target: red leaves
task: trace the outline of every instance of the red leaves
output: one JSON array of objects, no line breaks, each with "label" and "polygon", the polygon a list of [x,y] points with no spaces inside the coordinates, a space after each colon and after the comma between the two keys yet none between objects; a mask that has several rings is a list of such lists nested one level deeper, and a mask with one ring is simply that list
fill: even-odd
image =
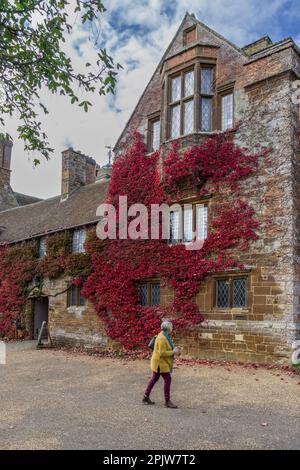
[{"label": "red leaves", "polygon": [[[164,240],[122,240],[108,241],[97,255],[91,256],[92,272],[85,282],[82,293],[93,302],[95,308],[105,325],[107,333],[111,338],[120,342],[127,349],[146,348],[150,337],[158,331],[163,316],[173,317],[176,331],[182,331],[202,322],[203,318],[195,302],[195,297],[199,290],[199,285],[207,273],[220,271],[237,266],[237,262],[226,255],[226,249],[239,245],[245,247],[249,241],[256,239],[255,230],[259,224],[254,220],[254,211],[244,202],[237,198],[237,186],[232,191],[233,183],[256,170],[258,163],[258,155],[249,155],[233,144],[230,135],[219,135],[200,146],[196,146],[182,153],[178,153],[176,144],[164,161],[164,180],[159,179],[159,153],[147,155],[140,136],[135,132],[132,137],[132,144],[124,154],[118,157],[114,164],[107,202],[113,203],[118,211],[119,195],[128,195],[128,205],[135,203],[143,203],[149,210],[151,204],[159,204],[170,201],[176,193],[178,199],[187,189],[197,193],[213,194],[213,187],[231,186],[230,196],[226,197],[226,202],[217,209],[211,224],[209,235],[202,250],[189,251],[182,245],[169,246]],[[138,281],[158,276],[174,290],[174,298],[167,307],[143,307],[139,305]]]},{"label": "red leaves", "polygon": [[[12,320],[20,315],[26,299],[26,288],[36,272],[48,277],[56,277],[63,274],[73,276],[75,285],[82,286],[82,294],[92,302],[96,311],[104,323],[108,335],[121,343],[124,347],[133,351],[140,349],[145,350],[151,336],[158,332],[162,317],[173,317],[176,331],[183,331],[203,321],[195,300],[200,284],[208,273],[217,272],[240,266],[228,253],[228,249],[238,247],[245,249],[250,241],[256,239],[255,230],[258,226],[253,209],[239,198],[237,181],[257,170],[259,153],[250,155],[233,143],[230,134],[220,134],[200,145],[179,153],[175,144],[161,165],[159,151],[148,156],[140,135],[135,132],[131,137],[132,144],[124,154],[118,157],[114,164],[107,201],[113,204],[118,215],[119,196],[127,195],[128,206],[136,203],[143,204],[148,208],[150,218],[150,205],[179,200],[183,194],[215,196],[217,189],[223,192],[223,197],[210,218],[209,234],[201,250],[186,250],[184,245],[170,245],[163,240],[99,240],[90,232],[86,244],[87,254],[70,255],[70,237],[66,231],[49,237],[47,245],[47,256],[42,260],[36,260],[33,251],[28,250],[29,244],[2,250],[0,264],[0,334],[10,334],[12,327]],[[174,290],[174,295],[167,306],[151,307],[142,307],[139,303],[138,281],[157,277]],[[159,175],[163,169],[163,178]]]}]

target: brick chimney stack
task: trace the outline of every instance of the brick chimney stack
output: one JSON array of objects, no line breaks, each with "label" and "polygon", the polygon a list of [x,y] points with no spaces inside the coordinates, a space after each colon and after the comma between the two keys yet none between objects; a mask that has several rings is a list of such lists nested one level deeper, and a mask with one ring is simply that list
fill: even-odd
[{"label": "brick chimney stack", "polygon": [[96,179],[96,163],[94,159],[83,154],[79,151],[74,151],[72,147],[62,152],[62,185],[61,194],[62,200],[67,199],[70,194],[75,190],[82,186],[89,184],[94,183]]},{"label": "brick chimney stack", "polygon": [[11,161],[12,147],[13,145],[11,141],[1,140],[0,143],[0,211],[12,208],[18,206],[18,203],[12,190],[10,185],[11,169]]}]

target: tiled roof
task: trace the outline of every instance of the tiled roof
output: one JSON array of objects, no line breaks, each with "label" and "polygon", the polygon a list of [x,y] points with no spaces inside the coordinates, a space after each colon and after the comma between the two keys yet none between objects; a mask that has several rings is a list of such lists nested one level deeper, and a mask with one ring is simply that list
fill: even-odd
[{"label": "tiled roof", "polygon": [[19,206],[21,206],[35,203],[41,201],[41,200],[42,199],[27,195],[25,195],[20,193],[14,192],[14,195],[17,201]]},{"label": "tiled roof", "polygon": [[66,200],[62,201],[60,196],[55,197],[1,212],[0,213],[0,244],[16,242],[37,237],[54,232],[95,223],[99,218],[95,216],[98,205],[105,202],[109,183],[109,180],[101,180],[96,183],[81,187],[72,193]]}]

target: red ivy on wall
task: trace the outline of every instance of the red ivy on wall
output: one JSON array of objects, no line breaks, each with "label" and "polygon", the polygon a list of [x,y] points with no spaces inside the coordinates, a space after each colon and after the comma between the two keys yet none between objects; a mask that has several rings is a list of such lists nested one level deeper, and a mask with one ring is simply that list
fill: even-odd
[{"label": "red ivy on wall", "polygon": [[[127,348],[145,348],[151,335],[157,333],[162,317],[172,317],[176,330],[183,330],[204,321],[194,300],[201,282],[207,274],[239,266],[227,249],[237,248],[245,249],[250,241],[257,238],[255,230],[258,226],[253,209],[244,201],[239,198],[237,181],[248,176],[258,169],[259,155],[265,155],[266,151],[249,154],[234,144],[230,134],[221,134],[206,141],[203,145],[195,146],[183,152],[179,152],[176,143],[166,157],[162,160],[159,151],[148,156],[140,135],[136,133],[132,137],[132,145],[114,163],[107,201],[115,205],[118,214],[118,195],[128,195],[128,206],[135,203],[142,203],[150,209],[150,204],[177,201],[188,194],[212,196],[218,191],[223,191],[226,196],[223,203],[216,207],[210,224],[208,237],[202,249],[197,251],[188,251],[183,244],[170,245],[163,240],[121,240],[95,241],[88,247],[90,255],[92,272],[83,285],[82,294],[91,300],[97,312],[104,323],[109,336]],[[167,307],[145,307],[140,305],[138,283],[150,278],[160,278],[163,285],[167,284],[174,290],[174,298]]]},{"label": "red ivy on wall", "polygon": [[[197,251],[186,250],[184,244],[170,245],[165,240],[111,240],[101,241],[96,238],[94,231],[89,233],[86,244],[87,254],[70,254],[70,236],[65,232],[56,234],[48,238],[46,257],[40,261],[37,257],[37,244],[32,242],[0,249],[0,336],[14,336],[14,320],[20,318],[35,273],[50,277],[65,275],[73,277],[74,284],[82,286],[82,294],[92,302],[110,337],[130,349],[146,347],[150,337],[157,332],[162,318],[173,317],[175,329],[181,331],[204,321],[195,301],[201,282],[207,274],[239,266],[233,255],[234,250],[246,250],[250,241],[257,238],[255,231],[258,226],[253,209],[239,195],[239,180],[246,178],[257,170],[260,156],[265,155],[266,150],[251,154],[235,145],[230,134],[219,134],[202,144],[180,152],[176,143],[164,157],[158,151],[148,156],[140,135],[135,132],[130,146],[114,163],[107,200],[114,205],[118,213],[119,195],[127,195],[128,206],[139,202],[150,208],[150,204],[173,203],[189,195],[210,196],[214,206],[210,220],[208,237],[202,249]],[[144,307],[140,305],[138,285],[142,280],[160,277],[162,284],[172,288],[174,295],[168,306]]]}]

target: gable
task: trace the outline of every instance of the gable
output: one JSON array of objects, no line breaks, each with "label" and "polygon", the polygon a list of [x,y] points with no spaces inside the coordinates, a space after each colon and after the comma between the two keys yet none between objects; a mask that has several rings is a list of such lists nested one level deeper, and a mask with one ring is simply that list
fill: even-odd
[{"label": "gable", "polygon": [[[146,136],[148,125],[148,117],[161,111],[163,74],[162,67],[167,63],[172,65],[172,61],[176,61],[178,56],[182,56],[182,63],[186,62],[191,55],[190,50],[195,46],[202,47],[199,53],[205,56],[211,56],[217,59],[217,72],[216,76],[217,86],[221,86],[225,84],[229,81],[233,81],[242,71],[243,64],[246,60],[246,56],[243,51],[228,41],[220,35],[196,19],[195,16],[187,13],[184,18],[178,30],[163,56],[127,123],[115,146],[114,151],[119,154],[130,135],[131,131],[136,130]],[[191,41],[185,42],[186,32],[190,32]]]}]

